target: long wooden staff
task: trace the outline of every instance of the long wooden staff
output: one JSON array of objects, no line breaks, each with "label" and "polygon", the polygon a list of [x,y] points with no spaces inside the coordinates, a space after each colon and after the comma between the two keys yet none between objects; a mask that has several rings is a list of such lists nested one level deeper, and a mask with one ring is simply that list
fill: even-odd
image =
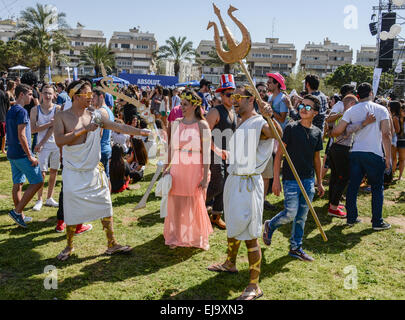
[{"label": "long wooden staff", "polygon": [[[250,34],[245,26],[233,16],[233,12],[237,10],[234,6],[230,6],[228,13],[231,19],[235,22],[242,32],[243,38],[242,42],[238,44],[223,20],[219,9],[214,5],[214,11],[220,21],[229,49],[229,51],[225,51],[222,46],[217,25],[213,22],[209,22],[208,29],[214,26],[216,48],[218,55],[224,63],[230,64],[239,63],[249,82],[252,88],[254,95],[258,102],[259,107],[262,109],[263,101],[254,83],[250,74],[242,60],[249,54],[251,47],[251,39]],[[292,161],[278,132],[275,127],[271,117],[265,117],[284,154],[303,195],[324,241],[327,242],[328,240],[310,200]]]}]

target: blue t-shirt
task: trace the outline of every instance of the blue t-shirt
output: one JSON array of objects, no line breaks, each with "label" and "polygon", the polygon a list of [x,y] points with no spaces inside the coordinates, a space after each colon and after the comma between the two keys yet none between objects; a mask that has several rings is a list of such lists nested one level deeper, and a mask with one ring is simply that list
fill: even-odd
[{"label": "blue t-shirt", "polygon": [[108,107],[114,107],[114,100],[112,95],[108,93],[106,93],[105,96],[105,102]]},{"label": "blue t-shirt", "polygon": [[[107,153],[112,152],[111,143],[111,137],[112,133],[111,130],[109,130],[103,129],[103,134],[101,140],[101,153]],[[109,107],[104,106],[101,108],[103,108],[108,112],[109,116],[109,120],[113,122],[115,118],[114,119],[114,115],[112,112]]]},{"label": "blue t-shirt", "polygon": [[18,138],[18,125],[26,124],[25,134],[26,134],[29,149],[31,149],[31,134],[30,119],[27,110],[20,105],[15,105],[11,107],[6,116],[6,125],[7,147],[8,147],[7,154],[8,159],[19,159],[24,158],[28,156],[23,149],[20,142]]},{"label": "blue t-shirt", "polygon": [[206,111],[209,106],[209,104],[205,97],[203,93],[199,92],[197,92],[197,93],[202,100],[202,106],[204,107],[204,111],[205,109]]},{"label": "blue t-shirt", "polygon": [[70,100],[70,98],[66,92],[64,91],[63,91],[58,95],[57,99],[56,104],[62,106],[69,100]]},{"label": "blue t-shirt", "polygon": [[[275,112],[280,115],[283,112],[288,114],[288,108],[286,105],[283,100],[284,98],[284,94],[280,92],[276,97],[272,96],[269,99],[269,103],[273,102],[272,103],[272,107],[274,111]],[[278,123],[281,125],[282,129],[284,129],[288,122],[286,117],[284,123]]]}]

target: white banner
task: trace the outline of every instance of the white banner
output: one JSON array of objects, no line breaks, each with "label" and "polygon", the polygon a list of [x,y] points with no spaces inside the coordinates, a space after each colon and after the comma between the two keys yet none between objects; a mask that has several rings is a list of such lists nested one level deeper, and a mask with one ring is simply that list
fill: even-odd
[{"label": "white banner", "polygon": [[382,72],[382,68],[375,68],[373,78],[373,90],[374,96],[376,96],[378,91],[380,80],[380,79]]},{"label": "white banner", "polygon": [[396,65],[395,73],[402,73],[403,69],[402,65],[403,65],[404,60],[400,59],[398,62],[397,67]]}]

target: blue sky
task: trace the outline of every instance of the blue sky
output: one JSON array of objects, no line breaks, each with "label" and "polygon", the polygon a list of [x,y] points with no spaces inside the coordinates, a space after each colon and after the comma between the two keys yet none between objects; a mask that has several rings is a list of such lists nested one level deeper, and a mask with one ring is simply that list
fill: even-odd
[{"label": "blue sky", "polygon": [[[375,45],[376,39],[371,36],[368,27],[372,13],[372,6],[378,4],[378,0],[237,0],[216,0],[215,2],[222,11],[224,17],[236,38],[241,37],[235,25],[228,19],[226,12],[230,3],[240,10],[234,14],[249,28],[253,42],[264,42],[265,37],[272,37],[274,23],[274,37],[280,38],[280,42],[294,43],[299,55],[301,50],[308,41],[319,43],[328,36],[333,42],[350,45],[354,52],[354,63],[356,56],[356,50],[360,49],[361,45]],[[131,27],[140,26],[142,31],[148,31],[155,34],[159,45],[163,45],[165,40],[171,36],[185,36],[197,46],[201,39],[213,39],[212,30],[206,30],[209,19],[217,21],[213,12],[211,0],[174,0],[170,1],[156,0],[112,0],[108,1],[102,0],[97,1],[89,0],[50,0],[46,1],[38,0],[44,4],[52,4],[67,15],[67,22],[74,28],[79,21],[89,29],[103,30],[108,40],[114,31],[127,31]],[[0,0],[0,16],[4,19],[10,14],[17,14],[26,7],[35,5],[37,1],[23,0]],[[345,29],[344,22],[347,16],[344,11],[347,6],[355,6],[358,13],[358,29]]]}]

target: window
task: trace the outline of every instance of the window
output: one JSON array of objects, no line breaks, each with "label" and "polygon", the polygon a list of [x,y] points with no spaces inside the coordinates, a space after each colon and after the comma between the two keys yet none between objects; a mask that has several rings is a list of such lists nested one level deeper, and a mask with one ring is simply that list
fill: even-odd
[{"label": "window", "polygon": [[128,49],[130,49],[130,44],[121,44],[121,48]]}]

